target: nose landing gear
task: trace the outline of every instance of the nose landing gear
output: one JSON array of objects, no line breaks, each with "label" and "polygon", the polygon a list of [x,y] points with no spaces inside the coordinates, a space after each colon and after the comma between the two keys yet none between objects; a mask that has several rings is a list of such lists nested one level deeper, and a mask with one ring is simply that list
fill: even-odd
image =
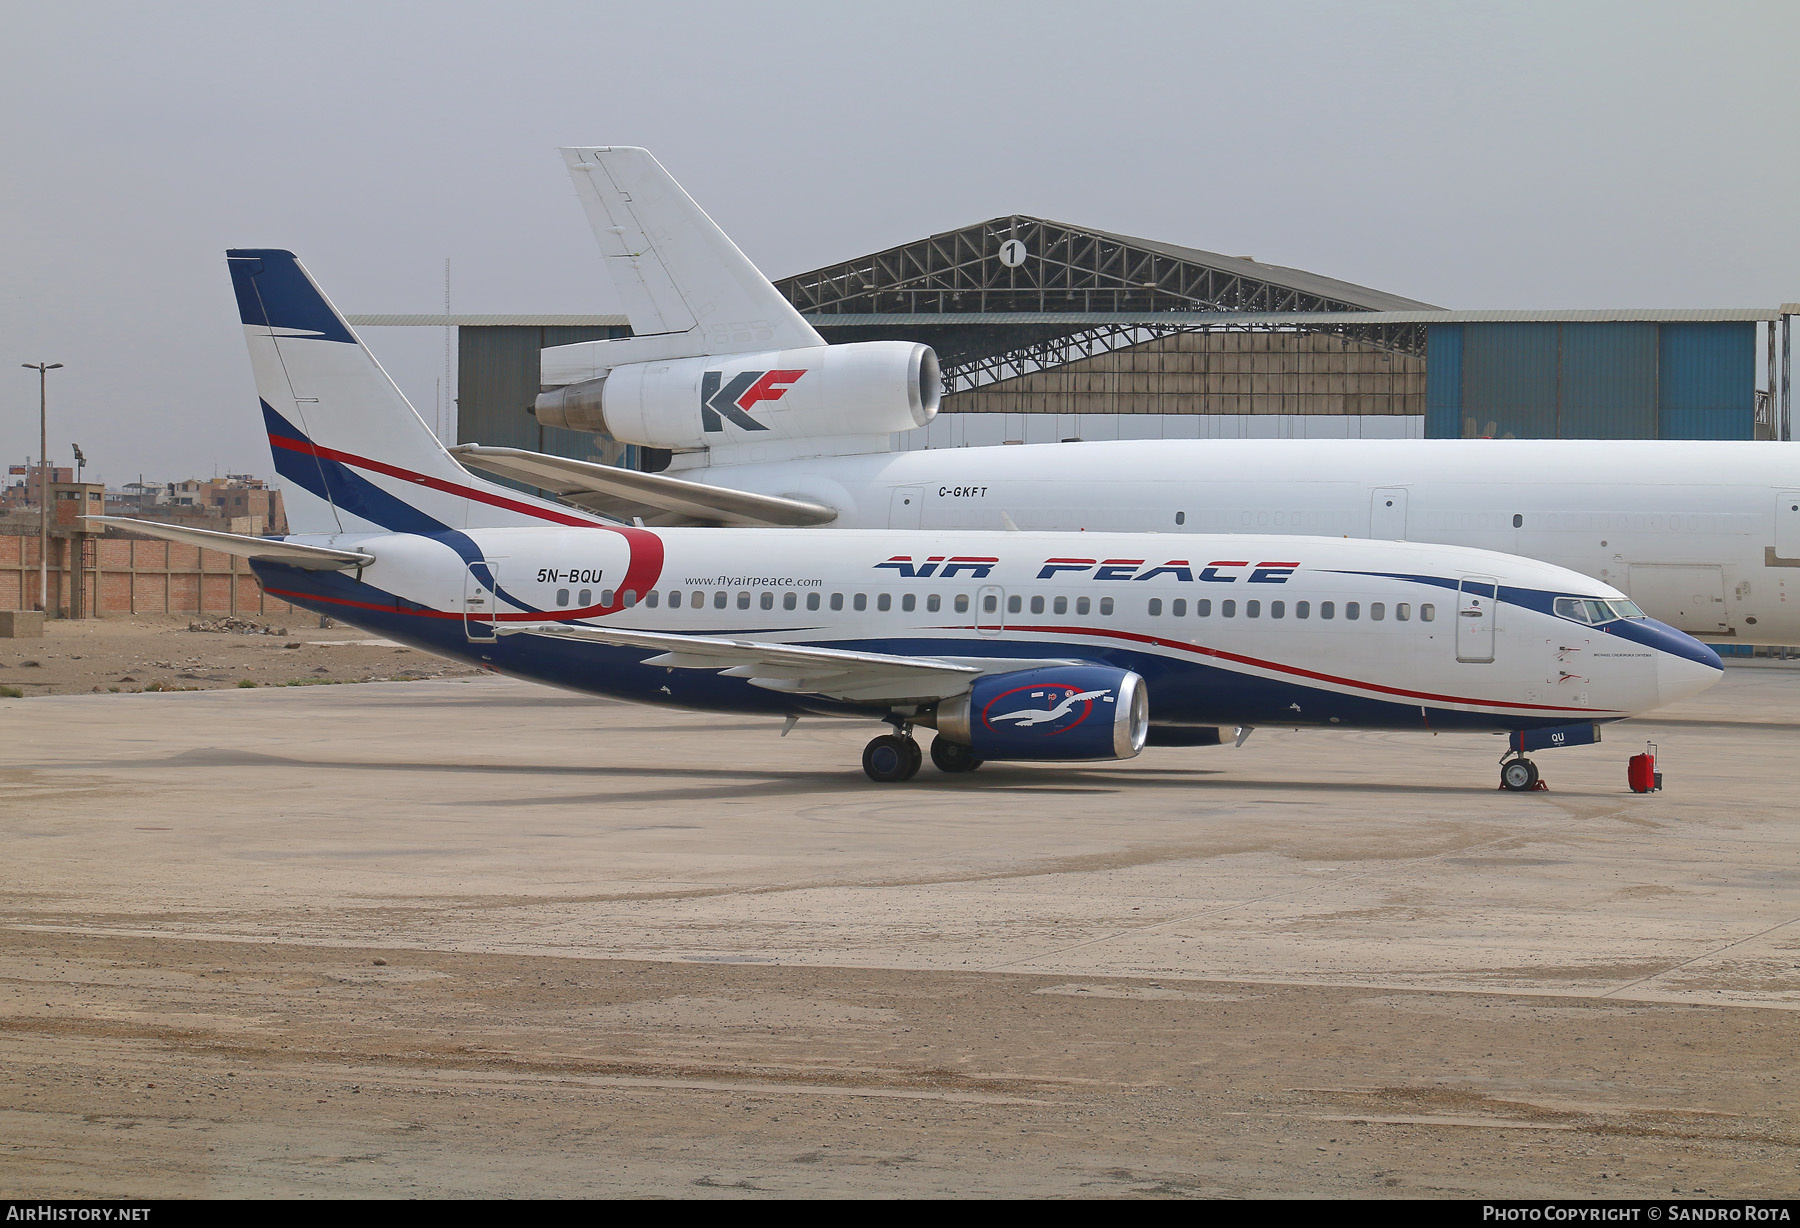
[{"label": "nose landing gear", "polygon": [[1521,756],[1502,761],[1500,772],[1502,790],[1518,791],[1546,790],[1548,786],[1541,780],[1538,768],[1531,760]]}]

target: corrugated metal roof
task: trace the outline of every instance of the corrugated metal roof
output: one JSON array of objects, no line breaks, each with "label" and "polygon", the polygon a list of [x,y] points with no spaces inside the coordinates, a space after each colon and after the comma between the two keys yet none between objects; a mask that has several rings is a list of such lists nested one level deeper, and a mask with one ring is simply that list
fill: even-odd
[{"label": "corrugated metal roof", "polygon": [[1055,222],[1066,229],[1079,230],[1187,262],[1234,273],[1249,279],[1262,281],[1326,298],[1365,304],[1374,310],[1436,309],[1431,304],[1299,269],[1264,263],[1249,257],[1235,257],[1158,241]]},{"label": "corrugated metal roof", "polygon": [[1708,322],[1756,322],[1779,318],[1777,310],[1766,308],[1623,309],[1534,310],[1299,312],[1257,313],[1231,312],[1069,312],[829,314],[806,316],[815,327],[962,323],[973,324],[1173,324],[1234,326],[1239,325],[1529,323]]},{"label": "corrugated metal roof", "polygon": [[628,317],[621,315],[575,314],[376,314],[350,314],[345,317],[352,326],[497,327],[621,327],[629,325]]},{"label": "corrugated metal roof", "polygon": [[[1234,326],[1242,325],[1531,323],[1710,322],[1757,322],[1777,320],[1783,311],[1798,313],[1800,308],[1790,304],[1782,308],[1656,308],[1450,311],[1444,310],[1409,310],[1308,313],[1172,312],[1113,312],[829,313],[804,316],[815,327],[971,324],[1170,324]],[[354,326],[491,327],[624,327],[629,320],[623,315],[547,314],[386,314],[347,314],[347,321]]]}]

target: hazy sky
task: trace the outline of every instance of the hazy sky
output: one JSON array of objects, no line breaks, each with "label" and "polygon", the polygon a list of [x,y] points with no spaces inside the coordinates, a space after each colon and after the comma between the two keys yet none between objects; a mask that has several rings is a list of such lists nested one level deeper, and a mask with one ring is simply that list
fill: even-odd
[{"label": "hazy sky", "polygon": [[[1454,307],[1768,306],[1800,298],[1793,212],[1800,197],[1796,117],[1800,4],[1532,4],[778,3],[105,4],[6,0],[0,56],[0,253],[7,291],[0,303],[0,457],[37,454],[36,377],[18,362],[63,361],[52,378],[52,457],[66,464],[73,439],[107,482],[271,469],[222,254],[229,245],[294,249],[345,312],[441,310],[444,257],[449,256],[458,311],[617,311],[555,145],[645,144],[767,273],[777,277],[992,216],[1022,212],[1282,263]],[[441,331],[368,329],[366,338],[428,417],[442,357]]]}]

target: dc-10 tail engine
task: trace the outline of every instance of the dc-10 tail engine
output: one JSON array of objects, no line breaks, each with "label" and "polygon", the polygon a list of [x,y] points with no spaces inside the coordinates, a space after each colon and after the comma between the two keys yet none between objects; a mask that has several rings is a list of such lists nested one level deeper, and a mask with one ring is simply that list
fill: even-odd
[{"label": "dc-10 tail engine", "polygon": [[928,424],[938,411],[943,383],[936,355],[928,345],[897,341],[876,341],[765,352],[704,356],[614,366],[604,376],[541,393],[532,410],[541,425],[608,434],[616,440],[665,449],[691,449],[789,439],[878,435],[911,430]]},{"label": "dc-10 tail engine", "polygon": [[[1048,666],[980,677],[968,692],[937,704],[934,712],[919,714],[918,723],[935,725],[938,732],[931,746],[931,758],[940,770],[953,773],[971,770],[987,760],[1091,761],[1128,759],[1140,753],[1149,732],[1147,685],[1136,672],[1103,666]],[[917,770],[919,754],[909,738],[877,738],[865,752],[865,771],[876,780],[904,780]]]}]

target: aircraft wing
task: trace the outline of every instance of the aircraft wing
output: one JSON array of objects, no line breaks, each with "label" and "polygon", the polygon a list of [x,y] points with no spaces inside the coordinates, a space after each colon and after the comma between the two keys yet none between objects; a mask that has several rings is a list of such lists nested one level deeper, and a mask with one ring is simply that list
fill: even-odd
[{"label": "aircraft wing", "polygon": [[601,514],[627,520],[641,516],[647,524],[662,526],[689,524],[797,527],[828,523],[838,516],[836,509],[801,500],[721,488],[664,475],[641,472],[518,449],[467,444],[449,449],[462,464],[556,493],[566,501]]},{"label": "aircraft wing", "polygon": [[982,674],[1060,663],[1041,659],[955,658],[916,657],[789,644],[638,631],[570,624],[500,627],[501,634],[528,634],[655,650],[643,663],[674,669],[710,669],[771,690],[866,703],[933,702],[963,693]]},{"label": "aircraft wing", "polygon": [[374,556],[360,552],[322,547],[116,516],[86,516],[87,521],[116,526],[149,536],[256,560],[279,563],[310,570],[337,570],[366,566],[374,561]]}]

